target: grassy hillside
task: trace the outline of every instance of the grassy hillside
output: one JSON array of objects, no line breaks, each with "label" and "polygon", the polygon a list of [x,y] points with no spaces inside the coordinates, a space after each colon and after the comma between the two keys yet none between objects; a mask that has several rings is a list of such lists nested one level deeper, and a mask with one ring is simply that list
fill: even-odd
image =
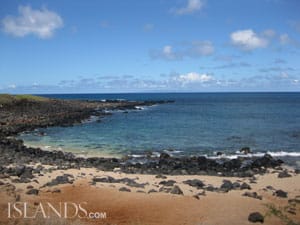
[{"label": "grassy hillside", "polygon": [[4,94],[0,94],[0,104],[9,104],[24,100],[31,101],[39,101],[39,102],[43,101],[47,101],[50,99],[38,96],[30,95],[16,95]]}]

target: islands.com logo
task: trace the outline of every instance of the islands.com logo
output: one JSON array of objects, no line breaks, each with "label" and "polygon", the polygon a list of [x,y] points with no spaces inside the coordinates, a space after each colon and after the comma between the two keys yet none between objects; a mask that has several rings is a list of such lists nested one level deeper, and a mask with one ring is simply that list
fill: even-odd
[{"label": "islands.com logo", "polygon": [[34,219],[40,217],[47,219],[55,216],[59,218],[69,219],[72,218],[76,218],[99,219],[106,219],[107,217],[106,212],[89,212],[86,208],[87,202],[76,203],[72,202],[60,202],[55,205],[49,202],[42,203],[42,202],[33,205],[26,202],[16,202],[12,203],[8,202],[8,218],[14,218],[12,219],[23,218]]}]

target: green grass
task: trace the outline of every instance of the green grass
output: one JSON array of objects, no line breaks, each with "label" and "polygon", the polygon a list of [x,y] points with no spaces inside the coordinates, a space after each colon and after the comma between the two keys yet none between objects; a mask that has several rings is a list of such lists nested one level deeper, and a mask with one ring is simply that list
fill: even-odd
[{"label": "green grass", "polygon": [[290,218],[288,216],[285,211],[289,207],[277,207],[273,204],[265,204],[265,205],[268,209],[268,210],[265,216],[266,217],[274,216],[278,218],[282,221],[283,224],[288,225],[298,225],[300,224],[294,221]]},{"label": "green grass", "polygon": [[30,95],[16,95],[4,94],[0,94],[0,104],[9,104],[14,103],[20,101],[36,101],[38,102],[47,101],[50,99],[38,96]]}]

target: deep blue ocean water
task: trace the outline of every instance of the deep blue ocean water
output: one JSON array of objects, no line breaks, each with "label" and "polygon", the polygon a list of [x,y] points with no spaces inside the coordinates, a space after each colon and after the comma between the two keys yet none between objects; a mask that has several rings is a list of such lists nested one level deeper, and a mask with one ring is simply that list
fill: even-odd
[{"label": "deep blue ocean water", "polygon": [[35,132],[21,135],[27,144],[53,149],[71,150],[75,152],[93,154],[97,153],[102,154],[122,155],[129,154],[142,154],[147,151],[158,152],[172,149],[174,154],[193,155],[213,155],[218,151],[231,155],[243,147],[248,146],[255,152],[272,152],[276,155],[284,154],[300,156],[300,93],[164,93],[146,94],[70,94],[48,95],[43,96],[67,99],[87,99],[91,100],[114,99],[139,100],[175,100],[175,103],[157,105],[127,113],[119,112],[114,112],[112,116],[108,116],[102,119],[100,123],[92,121],[71,127],[53,127],[42,130],[48,135],[39,137]]}]

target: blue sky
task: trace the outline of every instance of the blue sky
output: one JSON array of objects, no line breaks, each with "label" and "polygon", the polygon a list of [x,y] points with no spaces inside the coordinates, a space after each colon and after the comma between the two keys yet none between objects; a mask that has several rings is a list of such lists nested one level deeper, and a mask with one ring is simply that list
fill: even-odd
[{"label": "blue sky", "polygon": [[181,92],[196,91],[200,92],[213,91],[300,91],[300,2],[296,0],[161,0],[146,1],[136,0],[119,1],[115,0],[81,1],[52,0],[48,1],[32,1],[0,0],[0,17],[1,26],[0,39],[0,92],[11,93],[92,93],[121,92]]}]

